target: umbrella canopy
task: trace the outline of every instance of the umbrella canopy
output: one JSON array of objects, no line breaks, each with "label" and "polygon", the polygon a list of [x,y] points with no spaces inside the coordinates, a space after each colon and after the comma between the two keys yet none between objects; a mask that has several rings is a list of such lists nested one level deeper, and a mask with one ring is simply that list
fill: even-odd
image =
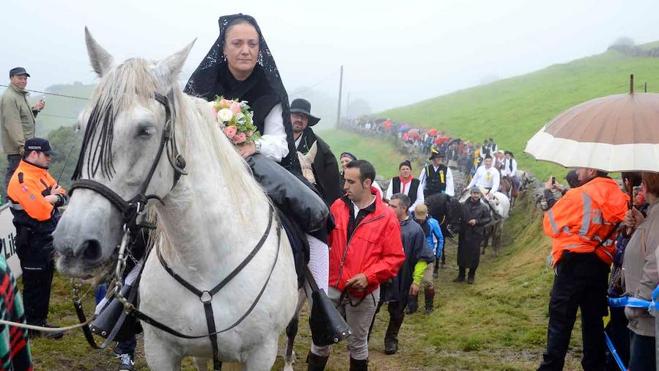
[{"label": "umbrella canopy", "polygon": [[650,171],[659,172],[659,93],[635,93],[608,96],[591,100],[566,110],[547,124],[527,142],[525,151],[537,159],[556,163],[566,167],[580,167],[593,168],[611,172],[618,171]]}]

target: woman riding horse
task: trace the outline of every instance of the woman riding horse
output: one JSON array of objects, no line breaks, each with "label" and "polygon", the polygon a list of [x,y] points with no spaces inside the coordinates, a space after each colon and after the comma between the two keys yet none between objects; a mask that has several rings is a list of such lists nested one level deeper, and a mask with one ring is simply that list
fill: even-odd
[{"label": "woman riding horse", "polygon": [[[297,192],[291,192],[288,178],[267,164],[268,159],[277,162],[301,180],[301,171],[293,139],[288,98],[273,57],[255,19],[249,15],[235,14],[219,18],[220,35],[186,85],[185,92],[211,101],[220,96],[225,98],[248,102],[254,113],[254,122],[262,136],[256,141],[237,146],[238,151],[249,163],[257,179],[264,187],[277,206],[283,211],[285,217],[296,222],[297,226],[285,222],[288,230],[301,228],[303,232],[310,233],[306,240],[298,238],[303,246],[296,249],[296,263],[299,271],[301,260],[309,261],[309,267],[320,288],[327,290],[328,278],[328,252],[325,228],[310,230],[304,208],[319,206],[317,202],[301,199]],[[287,204],[289,200],[298,198],[291,203]],[[272,171],[278,172],[280,176],[274,175]],[[309,255],[306,254],[308,240]]]}]

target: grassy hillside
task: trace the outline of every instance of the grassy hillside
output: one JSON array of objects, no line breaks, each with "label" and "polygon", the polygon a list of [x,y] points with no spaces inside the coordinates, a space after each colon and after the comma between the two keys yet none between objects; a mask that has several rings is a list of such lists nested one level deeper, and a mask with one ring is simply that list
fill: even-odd
[{"label": "grassy hillside", "polygon": [[330,146],[335,156],[339,157],[342,152],[349,152],[361,159],[365,159],[372,163],[376,170],[377,175],[382,176],[386,179],[398,175],[398,166],[401,161],[405,160],[405,156],[400,153],[393,147],[391,143],[379,139],[361,136],[352,132],[337,130],[322,131],[319,134]]},{"label": "grassy hillside", "polygon": [[[454,136],[465,138],[477,142],[482,142],[484,138],[493,137],[502,148],[515,152],[521,168],[530,169],[543,180],[551,173],[564,173],[558,166],[537,162],[528,155],[522,153],[528,139],[547,122],[567,108],[596,97],[629,92],[629,73],[635,73],[636,91],[643,91],[643,82],[648,82],[648,91],[659,91],[659,59],[647,57],[633,57],[611,50],[599,55],[581,59],[569,63],[555,65],[534,73],[498,81],[484,86],[475,87],[384,112],[381,115],[408,122],[418,127],[433,127],[447,131]],[[641,47],[650,48],[655,44],[649,44]]]}]

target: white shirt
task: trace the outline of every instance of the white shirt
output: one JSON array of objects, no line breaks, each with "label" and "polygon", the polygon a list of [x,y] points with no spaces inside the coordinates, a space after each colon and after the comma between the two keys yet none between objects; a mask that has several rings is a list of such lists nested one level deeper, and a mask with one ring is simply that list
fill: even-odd
[{"label": "white shirt", "polygon": [[[454,183],[451,170],[447,165],[446,180],[446,186],[445,193],[449,196],[454,197]],[[423,190],[425,189],[426,173],[426,167],[424,167],[419,177],[420,183],[420,189]],[[437,171],[439,168],[432,165],[434,170]],[[420,193],[423,194],[423,192]]]},{"label": "white shirt", "polygon": [[[423,186],[420,182],[417,188],[417,198],[415,202],[411,205],[408,211],[413,212],[417,204],[423,204],[424,202]],[[401,193],[409,196],[410,188],[411,190],[412,180],[408,183],[403,184],[401,181]],[[390,200],[393,194],[393,178],[386,192],[385,199]]]},{"label": "white shirt", "polygon": [[481,165],[477,170],[474,176],[469,184],[466,188],[468,190],[475,185],[480,187],[487,188],[491,188],[490,193],[498,192],[500,181],[500,176],[499,171],[492,166],[488,169],[485,169],[485,165]]},{"label": "white shirt", "polygon": [[[351,201],[353,208],[353,215],[355,219],[361,209],[357,206],[357,204]],[[376,198],[377,197],[373,197],[373,198],[369,204],[364,207],[365,208],[369,207],[371,205],[375,202]]]},{"label": "white shirt", "polygon": [[[511,177],[516,176],[517,170],[517,164],[516,159],[512,158],[510,159],[505,159],[504,162],[504,167],[502,170],[502,175]],[[510,170],[510,164],[512,161],[512,170]]]},{"label": "white shirt", "polygon": [[282,159],[288,155],[289,151],[286,133],[283,121],[283,112],[281,104],[276,104],[271,110],[264,120],[264,129],[261,137],[258,141],[261,146],[260,153],[269,158],[277,162],[281,162]]}]

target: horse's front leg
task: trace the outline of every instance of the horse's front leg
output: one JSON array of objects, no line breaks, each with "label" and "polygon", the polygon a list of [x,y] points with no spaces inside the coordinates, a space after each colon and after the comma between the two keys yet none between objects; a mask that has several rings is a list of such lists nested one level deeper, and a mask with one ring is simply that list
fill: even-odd
[{"label": "horse's front leg", "polygon": [[144,325],[144,345],[146,361],[151,370],[166,371],[179,371],[181,368],[181,361],[183,357],[179,349],[174,347],[169,343],[162,340],[149,325]]},{"label": "horse's front leg", "polygon": [[276,359],[278,348],[278,338],[276,334],[274,336],[268,339],[264,339],[264,341],[261,345],[251,349],[245,362],[244,365],[243,371],[256,371],[271,370]]}]

